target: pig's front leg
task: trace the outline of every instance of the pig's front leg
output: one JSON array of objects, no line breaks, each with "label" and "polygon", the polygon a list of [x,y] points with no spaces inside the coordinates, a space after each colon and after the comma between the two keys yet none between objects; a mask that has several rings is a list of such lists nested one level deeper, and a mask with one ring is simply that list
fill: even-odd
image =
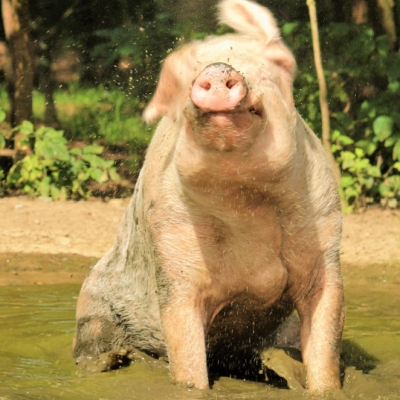
[{"label": "pig's front leg", "polygon": [[167,305],[162,308],[162,323],[168,350],[168,355],[172,379],[177,382],[181,382],[199,389],[205,389],[209,388],[209,384],[206,360],[205,331],[203,311],[198,306],[198,299],[194,297],[195,289],[190,295],[184,296],[178,289],[174,287],[172,297],[179,295],[179,299],[171,298]]},{"label": "pig's front leg", "polygon": [[320,265],[321,270],[316,274],[320,277],[313,284],[311,290],[304,298],[297,302],[296,307],[299,313],[301,321],[301,344],[303,361],[307,368],[308,389],[312,392],[322,392],[328,389],[340,388],[340,375],[339,366],[341,341],[344,319],[343,284],[338,265]]}]

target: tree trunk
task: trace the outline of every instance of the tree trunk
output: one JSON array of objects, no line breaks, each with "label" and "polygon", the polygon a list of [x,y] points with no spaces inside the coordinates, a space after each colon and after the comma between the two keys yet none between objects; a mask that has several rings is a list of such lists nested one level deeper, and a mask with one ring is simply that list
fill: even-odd
[{"label": "tree trunk", "polygon": [[356,24],[369,23],[377,35],[387,35],[389,43],[392,49],[394,49],[398,40],[398,36],[399,32],[396,31],[395,8],[394,0],[349,0],[345,2],[345,13],[348,22],[355,22]]},{"label": "tree trunk", "polygon": [[58,129],[60,128],[60,124],[57,117],[57,114],[53,95],[56,88],[56,81],[53,72],[51,68],[52,60],[52,55],[55,44],[55,40],[48,40],[47,45],[47,49],[41,52],[41,56],[36,67],[36,74],[39,78],[39,82],[38,89],[44,93],[45,97],[45,107],[44,124],[47,126],[51,126]]},{"label": "tree trunk", "polygon": [[393,0],[377,0],[378,15],[378,19],[382,28],[383,32],[387,35],[391,48],[394,49],[396,45],[398,32],[396,32],[396,27],[394,9],[395,5]]},{"label": "tree trunk", "polygon": [[334,169],[338,185],[340,185],[340,169],[334,158],[334,157],[331,151],[330,134],[330,123],[329,110],[327,96],[327,88],[322,65],[317,17],[316,12],[315,0],[307,0],[307,4],[309,8],[314,55],[314,59],[318,80],[320,92],[319,96],[322,120],[322,142],[328,157],[330,160]]},{"label": "tree trunk", "polygon": [[[33,52],[33,45],[30,38],[28,0],[2,0],[2,14],[12,67],[12,75],[8,81],[8,89],[10,98],[11,114],[11,125],[14,126],[20,125],[24,120],[32,120],[32,96],[34,71]],[[18,132],[14,137],[15,147],[15,159],[19,159],[29,152],[30,148],[18,148],[19,138]]]}]

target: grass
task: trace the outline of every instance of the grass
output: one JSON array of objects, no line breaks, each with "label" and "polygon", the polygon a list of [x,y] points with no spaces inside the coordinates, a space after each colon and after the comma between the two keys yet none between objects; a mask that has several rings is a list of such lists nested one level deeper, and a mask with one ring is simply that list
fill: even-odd
[{"label": "grass", "polygon": [[[65,133],[65,137],[71,141],[79,141],[87,143],[100,142],[106,146],[110,145],[114,149],[121,149],[124,155],[124,167],[136,172],[140,167],[143,160],[143,156],[153,134],[152,129],[146,126],[141,119],[141,112],[144,105],[140,103],[138,99],[131,96],[116,88],[108,89],[102,86],[88,88],[72,85],[68,88],[55,90],[54,98],[59,126]],[[44,94],[36,90],[33,93],[33,112],[35,124],[39,124],[44,120],[45,108],[45,99]],[[4,111],[9,111],[9,103],[5,86],[0,86],[0,106]]]}]

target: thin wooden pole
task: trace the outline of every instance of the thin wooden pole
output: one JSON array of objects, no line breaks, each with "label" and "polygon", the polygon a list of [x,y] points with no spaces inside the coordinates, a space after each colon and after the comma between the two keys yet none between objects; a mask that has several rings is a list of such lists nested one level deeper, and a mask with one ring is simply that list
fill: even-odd
[{"label": "thin wooden pole", "polygon": [[315,0],[307,0],[307,3],[309,11],[311,26],[313,49],[315,66],[317,74],[320,93],[319,95],[319,99],[321,111],[322,123],[322,142],[328,156],[334,168],[338,186],[340,183],[340,170],[338,165],[335,160],[331,151],[330,132],[330,124],[329,109],[327,97],[327,88],[322,63],[320,46],[318,24],[316,10]]}]

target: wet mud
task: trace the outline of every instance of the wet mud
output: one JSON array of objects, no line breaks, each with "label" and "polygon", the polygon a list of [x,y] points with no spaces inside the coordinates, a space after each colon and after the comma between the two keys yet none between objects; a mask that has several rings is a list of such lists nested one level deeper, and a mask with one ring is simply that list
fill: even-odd
[{"label": "wet mud", "polygon": [[[170,381],[168,363],[165,359],[156,360],[148,355],[131,349],[103,356],[100,360],[78,360],[83,369],[78,368],[70,353],[75,324],[75,306],[80,287],[79,283],[58,283],[54,278],[50,284],[10,284],[0,287],[0,399],[109,399],[124,398],[145,400],[150,399],[277,399],[320,398],[309,394],[305,391],[304,367],[299,362],[300,354],[290,349],[265,349],[260,353],[256,371],[258,382],[230,377],[216,376],[211,391],[201,391],[182,385],[175,385]],[[343,389],[329,393],[323,398],[336,399],[400,399],[400,266],[392,264],[364,267],[344,266],[347,314],[342,349],[342,373]],[[58,274],[61,282],[64,278],[61,272],[74,275],[80,270],[83,275],[91,263],[91,259],[80,259],[62,267]],[[51,258],[36,256],[30,264],[42,269],[41,282],[46,282],[45,270],[60,267],[56,258],[52,264]],[[0,257],[3,273],[13,275],[15,267],[9,268]],[[23,275],[23,268],[29,268],[29,260],[18,267],[17,273]]]}]

